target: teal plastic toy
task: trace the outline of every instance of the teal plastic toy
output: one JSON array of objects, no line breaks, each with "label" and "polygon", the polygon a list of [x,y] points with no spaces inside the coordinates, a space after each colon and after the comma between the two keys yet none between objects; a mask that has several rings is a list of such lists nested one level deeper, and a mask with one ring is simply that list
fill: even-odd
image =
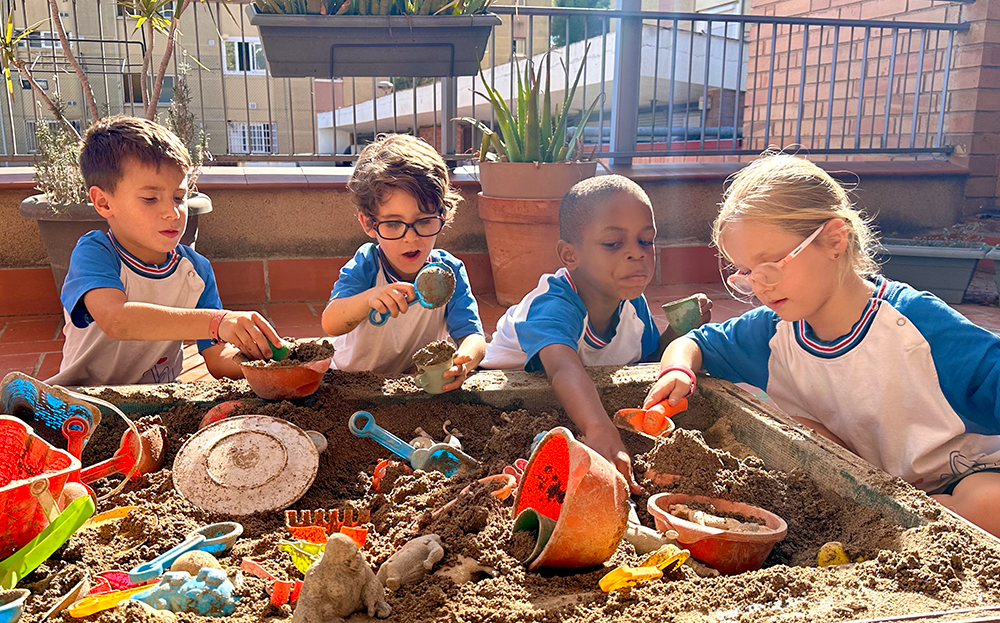
[{"label": "teal plastic toy", "polygon": [[222,569],[201,568],[196,578],[192,579],[189,573],[182,571],[165,573],[159,583],[145,591],[132,595],[130,599],[143,602],[159,610],[168,610],[176,613],[186,612],[203,616],[218,617],[228,616],[234,613],[236,599],[232,594],[234,587]]}]

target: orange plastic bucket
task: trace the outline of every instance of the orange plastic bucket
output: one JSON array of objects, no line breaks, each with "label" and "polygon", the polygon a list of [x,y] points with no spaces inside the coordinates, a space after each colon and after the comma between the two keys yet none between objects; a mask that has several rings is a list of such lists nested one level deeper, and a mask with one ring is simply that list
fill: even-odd
[{"label": "orange plastic bucket", "polygon": [[[731,575],[760,568],[775,544],[786,536],[787,524],[781,517],[755,506],[703,496],[663,493],[649,497],[647,506],[655,521],[657,529],[662,532],[673,530],[678,533],[677,542],[689,550],[694,558],[711,566],[722,574]],[[696,524],[669,514],[667,510],[671,504],[685,504],[690,502],[710,504],[723,513],[736,513],[764,520],[766,526],[758,532],[746,532],[720,529]]]},{"label": "orange plastic bucket", "polygon": [[253,365],[241,364],[244,375],[254,393],[260,397],[269,400],[284,400],[304,397],[313,394],[318,388],[325,373],[329,368],[332,360],[332,356],[325,359],[310,362],[295,366],[258,367]]},{"label": "orange plastic bucket", "polygon": [[521,479],[513,510],[514,518],[529,507],[556,522],[546,546],[529,565],[529,570],[545,567],[578,568],[602,564],[614,553],[623,537],[627,524],[628,504],[628,489],[624,478],[610,462],[574,438],[567,428],[557,427],[547,433],[534,450]]}]

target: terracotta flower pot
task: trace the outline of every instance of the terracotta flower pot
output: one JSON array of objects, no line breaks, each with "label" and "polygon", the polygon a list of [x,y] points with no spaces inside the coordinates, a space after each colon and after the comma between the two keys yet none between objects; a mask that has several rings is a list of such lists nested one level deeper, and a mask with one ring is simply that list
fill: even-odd
[{"label": "terracotta flower pot", "polygon": [[610,462],[574,438],[567,428],[558,427],[549,431],[534,450],[523,475],[514,505],[513,516],[517,518],[524,509],[532,508],[540,515],[555,520],[555,525],[545,546],[529,565],[529,571],[542,567],[579,568],[602,564],[614,553],[623,537],[627,524],[629,494],[625,479]]},{"label": "terracotta flower pot", "polygon": [[508,306],[518,303],[526,294],[536,287],[541,276],[558,270],[562,265],[556,253],[556,246],[559,239],[558,212],[562,197],[576,183],[596,174],[597,162],[519,163],[499,163],[483,162],[478,164],[482,191],[478,197],[479,214],[483,221],[498,303]]},{"label": "terracotta flower pot", "polygon": [[313,394],[318,388],[325,373],[329,368],[332,360],[332,356],[327,358],[293,366],[284,366],[262,367],[252,365],[252,362],[241,363],[245,377],[254,393],[260,397],[269,400],[284,400],[304,397]]},{"label": "terracotta flower pot", "polygon": [[[41,238],[46,248],[57,291],[61,290],[67,272],[71,254],[79,238],[90,231],[97,230],[108,231],[107,221],[98,215],[91,203],[54,207],[49,204],[44,194],[39,194],[24,199],[19,206],[19,212],[22,217],[37,220]],[[197,239],[199,215],[212,212],[212,201],[206,194],[196,193],[188,199],[188,222],[184,233],[179,242],[194,248]]]},{"label": "terracotta flower pot", "polygon": [[[694,558],[711,566],[723,574],[730,575],[760,568],[775,544],[786,536],[787,524],[781,517],[762,509],[750,505],[702,496],[662,493],[650,497],[647,506],[655,521],[657,529],[662,532],[673,530],[678,533],[677,542],[689,550]],[[671,515],[666,511],[671,504],[689,503],[711,504],[722,513],[736,513],[765,520],[765,527],[758,532],[743,532],[703,526]]]}]

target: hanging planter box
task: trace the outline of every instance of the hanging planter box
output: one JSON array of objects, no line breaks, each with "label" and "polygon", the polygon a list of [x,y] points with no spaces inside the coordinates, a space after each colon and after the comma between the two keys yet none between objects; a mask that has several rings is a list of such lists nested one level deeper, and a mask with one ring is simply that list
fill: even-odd
[{"label": "hanging planter box", "polygon": [[929,291],[950,304],[960,304],[967,288],[971,281],[978,262],[986,257],[989,247],[981,243],[956,243],[957,246],[933,246],[922,240],[904,239],[883,239],[882,244],[883,275],[891,279],[904,282],[919,290]]},{"label": "hanging planter box", "polygon": [[476,75],[492,29],[502,22],[497,14],[464,15],[388,16],[272,14],[259,12],[251,3],[245,8],[251,24],[258,27],[269,70],[273,77],[446,77]]}]

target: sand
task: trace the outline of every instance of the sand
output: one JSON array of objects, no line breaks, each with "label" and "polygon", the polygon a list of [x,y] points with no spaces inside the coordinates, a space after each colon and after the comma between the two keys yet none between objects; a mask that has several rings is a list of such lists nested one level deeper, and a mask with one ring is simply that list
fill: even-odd
[{"label": "sand", "polygon": [[[528,572],[516,561],[531,543],[511,539],[511,497],[503,502],[490,494],[494,488],[469,476],[449,480],[440,474],[389,469],[378,493],[370,487],[374,466],[390,454],[372,441],[348,434],[347,421],[356,408],[368,408],[381,426],[408,441],[419,426],[440,441],[447,420],[449,431],[460,430],[464,451],[482,461],[484,474],[498,473],[517,458],[526,458],[534,434],[571,422],[560,412],[503,411],[489,406],[428,401],[377,408],[343,399],[360,387],[384,388],[379,377],[331,372],[312,405],[248,400],[233,412],[276,416],[327,435],[330,447],[321,457],[317,479],[294,509],[371,509],[371,525],[365,555],[374,570],[407,540],[423,534],[438,533],[446,555],[426,580],[387,593],[394,621],[486,622],[699,621],[758,623],[773,621],[831,622],[1000,604],[1000,544],[963,525],[915,489],[910,501],[929,523],[909,530],[850,500],[826,497],[807,474],[774,472],[730,435],[724,418],[704,433],[682,429],[654,444],[636,435],[622,435],[635,457],[636,473],[679,474],[669,485],[641,478],[644,494],[634,499],[644,525],[654,526],[645,502],[657,492],[693,493],[748,503],[781,515],[788,524],[788,536],[775,546],[762,569],[728,577],[699,578],[686,566],[667,573],[663,579],[610,595],[599,591],[598,580],[616,565],[638,563],[633,547],[623,542],[605,566],[585,570]],[[170,433],[165,469],[136,480],[97,510],[127,505],[141,506],[125,519],[75,534],[64,547],[20,584],[32,591],[22,622],[32,623],[85,573],[130,568],[167,550],[199,526],[231,518],[201,511],[176,494],[170,469],[177,450],[196,429],[205,409],[182,402],[159,417]],[[255,558],[277,577],[302,578],[277,543],[288,537],[282,511],[240,519],[246,530],[231,552],[219,556],[220,564],[233,572],[241,599],[231,620],[241,623],[289,621],[291,607],[270,605],[261,579],[234,573],[243,557]],[[84,465],[109,456],[118,446],[123,426],[108,417],[84,452]],[[841,541],[850,557],[865,561],[837,567],[817,568],[815,555],[823,542]],[[133,605],[85,619],[104,623],[155,621],[155,617]],[[218,399],[246,397],[244,384],[217,383]],[[479,563],[468,582],[457,584],[451,576],[471,559]],[[118,476],[99,482],[98,493],[110,491]],[[458,501],[445,512],[434,512],[456,497]],[[214,620],[183,614],[182,621]],[[708,407],[694,399],[690,410]],[[369,621],[359,613],[351,621]]]}]

